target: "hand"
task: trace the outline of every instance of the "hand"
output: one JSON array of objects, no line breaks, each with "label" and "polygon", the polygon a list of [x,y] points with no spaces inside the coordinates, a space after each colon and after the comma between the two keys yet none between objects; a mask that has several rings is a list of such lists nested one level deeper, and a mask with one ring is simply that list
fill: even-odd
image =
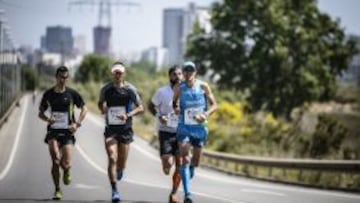
[{"label": "hand", "polygon": [[168,118],[164,115],[163,115],[159,117],[159,120],[161,124],[166,124],[168,120]]},{"label": "hand", "polygon": [[124,121],[126,121],[128,118],[127,114],[121,114],[117,116],[118,118]]},{"label": "hand", "polygon": [[51,124],[55,123],[55,119],[53,117],[49,117],[51,118],[48,118],[47,123],[48,121],[49,125],[53,125]]},{"label": "hand", "polygon": [[69,130],[73,133],[75,133],[77,130],[77,124],[76,123],[72,123],[70,126]]},{"label": "hand", "polygon": [[206,122],[207,116],[203,113],[199,114],[198,113],[195,117],[195,120],[199,123],[203,123],[205,120]]}]

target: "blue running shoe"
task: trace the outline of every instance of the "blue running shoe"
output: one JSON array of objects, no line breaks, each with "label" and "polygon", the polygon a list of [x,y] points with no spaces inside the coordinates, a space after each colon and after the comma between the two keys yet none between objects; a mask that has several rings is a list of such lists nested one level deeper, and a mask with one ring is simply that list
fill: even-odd
[{"label": "blue running shoe", "polygon": [[192,203],[193,202],[191,198],[190,197],[186,197],[184,201],[184,203]]},{"label": "blue running shoe", "polygon": [[194,176],[195,171],[195,167],[191,165],[190,165],[189,169],[190,173],[190,178],[191,180]]},{"label": "blue running shoe", "polygon": [[122,178],[123,176],[123,171],[119,170],[118,172],[117,170],[117,179],[119,182]]},{"label": "blue running shoe", "polygon": [[111,194],[112,202],[119,202],[120,200],[120,195],[118,191],[112,191],[112,196]]}]

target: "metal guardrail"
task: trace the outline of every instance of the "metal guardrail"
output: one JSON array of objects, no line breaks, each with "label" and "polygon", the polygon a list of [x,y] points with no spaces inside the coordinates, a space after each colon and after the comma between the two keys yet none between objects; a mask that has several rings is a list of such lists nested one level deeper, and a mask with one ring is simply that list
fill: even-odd
[{"label": "metal guardrail", "polygon": [[303,159],[280,159],[245,156],[209,151],[205,150],[203,154],[202,166],[204,166],[235,175],[239,175],[254,178],[279,182],[327,188],[355,191],[360,191],[360,160],[325,160]]},{"label": "metal guardrail", "polygon": [[16,98],[11,105],[4,114],[4,115],[1,116],[3,117],[0,117],[0,130],[2,126],[5,122],[6,122],[9,116],[15,107],[19,104],[20,96]]}]

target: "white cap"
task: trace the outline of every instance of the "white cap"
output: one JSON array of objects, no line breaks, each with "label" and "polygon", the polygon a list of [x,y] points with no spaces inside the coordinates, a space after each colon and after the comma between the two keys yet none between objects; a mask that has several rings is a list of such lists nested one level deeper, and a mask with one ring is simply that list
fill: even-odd
[{"label": "white cap", "polygon": [[118,71],[122,73],[126,72],[125,71],[125,67],[123,65],[119,64],[116,64],[112,66],[111,71],[113,73]]}]

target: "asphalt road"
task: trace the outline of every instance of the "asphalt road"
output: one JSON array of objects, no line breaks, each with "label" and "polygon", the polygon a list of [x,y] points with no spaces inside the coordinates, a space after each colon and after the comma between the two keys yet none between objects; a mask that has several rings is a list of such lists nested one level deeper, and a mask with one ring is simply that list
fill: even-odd
[{"label": "asphalt road", "polygon": [[[0,130],[0,202],[22,202],[52,202],[53,185],[51,180],[50,171],[51,162],[47,147],[43,140],[46,128],[45,123],[37,119],[38,99],[34,105],[28,95],[21,100],[21,106],[15,109],[6,123]],[[272,183],[231,176],[206,169],[201,168],[196,171],[196,175],[192,182],[192,190],[194,194],[194,202],[205,203],[332,203],[360,203],[360,194],[331,191]],[[107,159],[103,142],[103,130],[104,126],[102,118],[88,113],[83,125],[76,134],[77,142],[73,152],[73,165],[72,169],[73,181],[71,185],[67,186],[62,185],[64,196],[63,202],[110,202],[110,187],[106,173]],[[127,168],[122,182],[118,183],[123,202],[136,203],[165,203],[169,194],[171,182],[169,177],[162,174],[158,152],[146,142],[137,136],[135,140],[131,145]],[[182,189],[178,195],[182,199]]]}]

